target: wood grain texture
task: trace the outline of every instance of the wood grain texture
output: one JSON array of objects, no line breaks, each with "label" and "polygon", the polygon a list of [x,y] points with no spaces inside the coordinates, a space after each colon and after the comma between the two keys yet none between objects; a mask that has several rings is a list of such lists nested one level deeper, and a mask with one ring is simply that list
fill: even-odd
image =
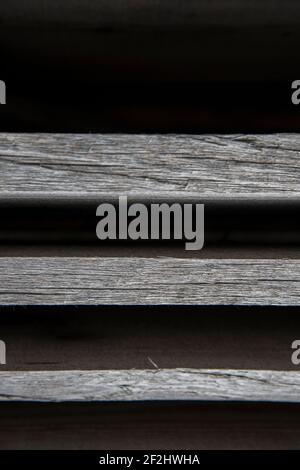
[{"label": "wood grain texture", "polygon": [[0,193],[7,195],[19,192],[57,194],[62,193],[118,195],[133,194],[178,198],[186,196],[199,197],[233,197],[250,195],[254,197],[298,197],[300,193],[300,167],[299,162],[300,134],[248,135],[201,135],[77,135],[49,134],[1,134],[0,136]]},{"label": "wood grain texture", "polygon": [[116,257],[96,258],[4,258],[0,258],[0,305],[59,305],[63,304],[80,305],[131,304],[242,305],[300,305],[300,260],[241,260],[158,258],[120,258]]},{"label": "wood grain texture", "polygon": [[300,372],[266,371],[232,370],[188,369],[162,369],[160,370],[79,371],[0,372],[0,401],[49,401],[53,402],[64,401],[120,401],[177,400],[230,401],[253,401],[300,402]]}]

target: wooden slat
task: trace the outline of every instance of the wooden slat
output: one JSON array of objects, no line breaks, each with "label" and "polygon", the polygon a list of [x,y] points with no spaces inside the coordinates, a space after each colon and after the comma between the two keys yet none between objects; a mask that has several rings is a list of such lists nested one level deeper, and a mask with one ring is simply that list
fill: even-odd
[{"label": "wooden slat", "polygon": [[35,304],[54,305],[65,304],[88,305],[111,304],[154,304],[251,305],[299,305],[300,297],[300,260],[269,260],[207,259],[153,258],[120,258],[116,257],[98,258],[4,258],[0,258],[0,305],[24,305]]},{"label": "wooden slat", "polygon": [[120,401],[177,400],[228,401],[237,401],[300,402],[300,372],[268,371],[191,369],[162,369],[160,370],[79,371],[0,372],[0,401],[49,401],[53,402],[68,401]]},{"label": "wooden slat", "polygon": [[55,194],[62,193],[75,194],[92,193],[112,195],[138,194],[142,196],[156,196],[178,198],[186,196],[199,197],[234,197],[251,195],[253,197],[298,197],[300,193],[300,167],[299,163],[300,135],[296,134],[218,136],[214,135],[193,136],[183,135],[66,135],[35,134],[0,134],[0,194],[14,194],[18,192]]}]

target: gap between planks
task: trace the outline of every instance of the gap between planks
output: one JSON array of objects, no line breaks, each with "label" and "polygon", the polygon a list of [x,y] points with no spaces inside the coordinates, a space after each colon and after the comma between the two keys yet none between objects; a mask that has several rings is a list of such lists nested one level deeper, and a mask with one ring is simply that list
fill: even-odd
[{"label": "gap between planks", "polygon": [[227,28],[268,27],[272,26],[289,28],[293,25],[297,26],[300,19],[300,14],[298,6],[293,0],[286,0],[284,11],[280,0],[265,2],[258,0],[245,1],[235,0],[225,3],[221,0],[217,0],[213,2],[200,2],[196,0],[191,0],[183,6],[181,0],[140,0],[138,8],[135,4],[128,0],[124,0],[113,3],[109,0],[98,2],[91,0],[66,0],[62,3],[58,0],[44,0],[42,4],[35,0],[28,0],[24,3],[17,0],[11,0],[10,6],[4,2],[0,4],[0,12],[1,18],[6,27],[23,28],[41,27],[52,30],[56,27],[61,27],[65,30],[90,30],[100,32],[141,31],[173,29],[183,31],[204,28]]}]

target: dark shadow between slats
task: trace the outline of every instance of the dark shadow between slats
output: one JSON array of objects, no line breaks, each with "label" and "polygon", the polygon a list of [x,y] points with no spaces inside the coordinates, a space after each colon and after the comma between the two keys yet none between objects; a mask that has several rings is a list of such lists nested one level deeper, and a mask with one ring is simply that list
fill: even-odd
[{"label": "dark shadow between slats", "polygon": [[164,256],[187,257],[220,258],[300,258],[300,201],[296,199],[209,199],[193,200],[189,199],[176,201],[160,199],[144,200],[140,197],[128,197],[128,204],[135,202],[143,202],[149,206],[150,202],[205,203],[205,241],[203,250],[188,251],[184,250],[184,241],[173,240],[173,226],[171,222],[171,240],[153,240],[121,241],[117,240],[99,241],[96,236],[96,226],[100,218],[96,216],[96,207],[103,202],[113,202],[118,209],[117,200],[101,196],[37,197],[26,196],[14,197],[1,196],[0,203],[0,256],[136,256],[141,257]]},{"label": "dark shadow between slats", "polygon": [[248,404],[230,403],[224,404],[192,403],[176,403],[84,404],[0,404],[1,427],[0,432],[0,449],[85,449],[110,450],[185,449],[189,450],[216,449],[299,449],[300,417],[300,406],[287,404]]},{"label": "dark shadow between slats", "polygon": [[291,361],[291,344],[296,339],[300,339],[300,311],[298,307],[190,307],[146,307],[142,306],[122,307],[44,307],[28,307],[0,308],[0,325],[1,339],[7,343],[7,365],[0,365],[0,370],[52,370],[143,369],[168,368],[210,368],[276,370],[298,370],[300,366],[293,365]]}]

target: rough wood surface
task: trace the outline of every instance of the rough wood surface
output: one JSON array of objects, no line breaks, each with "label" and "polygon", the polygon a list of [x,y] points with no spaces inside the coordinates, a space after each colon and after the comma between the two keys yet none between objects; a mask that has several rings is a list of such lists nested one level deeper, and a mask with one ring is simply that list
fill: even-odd
[{"label": "rough wood surface", "polygon": [[0,401],[111,401],[166,400],[244,401],[253,401],[300,402],[300,372],[268,371],[231,370],[189,369],[162,369],[160,370],[83,371],[0,372]]},{"label": "rough wood surface", "polygon": [[201,135],[90,135],[0,134],[0,193],[28,192],[56,193],[65,192],[74,194],[93,193],[109,195],[133,194],[159,196],[169,196],[177,199],[184,196],[214,197],[236,196],[249,194],[256,197],[291,197],[300,195],[300,166],[299,162],[300,134],[248,135]]},{"label": "rough wood surface", "polygon": [[0,305],[19,305],[42,304],[47,305],[70,304],[79,305],[124,304],[156,304],[249,305],[300,305],[300,260],[240,260],[160,258],[120,258],[116,257],[96,258],[2,258],[0,260]]}]

